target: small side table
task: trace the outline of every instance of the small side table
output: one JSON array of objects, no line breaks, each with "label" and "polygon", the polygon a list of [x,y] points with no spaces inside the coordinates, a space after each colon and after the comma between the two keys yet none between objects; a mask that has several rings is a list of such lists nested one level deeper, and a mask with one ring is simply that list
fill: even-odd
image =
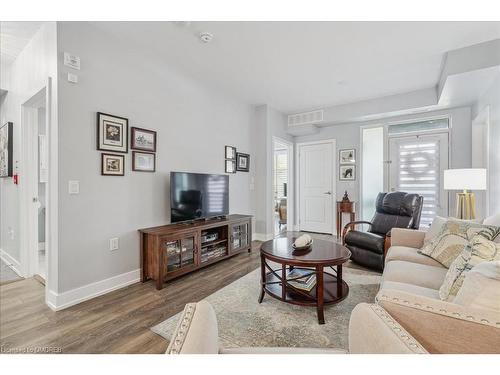
[{"label": "small side table", "polygon": [[337,238],[341,238],[342,228],[343,230],[342,219],[343,213],[349,213],[350,215],[350,222],[355,221],[355,202],[347,202],[337,201]]}]

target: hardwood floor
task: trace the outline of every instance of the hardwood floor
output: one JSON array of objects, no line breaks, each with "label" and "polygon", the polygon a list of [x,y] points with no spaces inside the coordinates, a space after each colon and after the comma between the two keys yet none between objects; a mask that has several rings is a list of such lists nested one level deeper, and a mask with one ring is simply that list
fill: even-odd
[{"label": "hardwood floor", "polygon": [[200,300],[259,267],[259,242],[254,242],[251,254],[244,253],[168,283],[164,289],[157,291],[153,282],[138,283],[82,303],[58,312],[53,312],[44,304],[44,287],[34,279],[28,279],[0,286],[0,343],[3,353],[43,347],[51,347],[50,352],[75,353],[164,353],[168,342],[150,331],[150,327],[180,312],[186,303]]}]

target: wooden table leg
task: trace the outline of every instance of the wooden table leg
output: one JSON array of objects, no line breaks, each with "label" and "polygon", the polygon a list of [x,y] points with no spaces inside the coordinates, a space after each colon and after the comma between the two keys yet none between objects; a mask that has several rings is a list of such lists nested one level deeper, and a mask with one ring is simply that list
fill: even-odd
[{"label": "wooden table leg", "polygon": [[325,324],[324,315],[324,292],[323,267],[321,266],[317,266],[316,269],[316,273],[317,283],[316,287],[317,303],[317,312],[318,320],[319,324]]},{"label": "wooden table leg", "polygon": [[337,238],[339,239],[341,237],[342,219],[342,214],[339,210],[337,213]]},{"label": "wooden table leg", "polygon": [[355,212],[351,212],[350,215],[350,220],[351,222],[355,221]]},{"label": "wooden table leg", "polygon": [[157,290],[161,290],[163,286],[163,280],[164,276],[163,271],[164,266],[163,263],[164,262],[163,251],[162,249],[159,249],[158,254],[158,273],[156,283],[156,288]]},{"label": "wooden table leg", "polygon": [[283,301],[286,301],[286,279],[287,281],[286,274],[286,264],[282,264],[282,297]]},{"label": "wooden table leg", "polygon": [[261,290],[260,295],[258,301],[258,303],[262,303],[265,293],[266,273],[265,261],[265,257],[261,254]]},{"label": "wooden table leg", "polygon": [[337,298],[341,298],[342,296],[343,285],[342,280],[342,265],[338,265],[337,268]]}]

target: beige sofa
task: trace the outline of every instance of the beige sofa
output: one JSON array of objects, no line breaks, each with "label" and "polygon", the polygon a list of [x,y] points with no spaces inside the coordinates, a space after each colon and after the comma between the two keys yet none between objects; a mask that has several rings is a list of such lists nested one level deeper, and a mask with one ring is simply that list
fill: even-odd
[{"label": "beige sofa", "polygon": [[498,309],[490,309],[467,306],[466,304],[440,300],[438,293],[447,272],[447,268],[431,258],[418,253],[418,249],[422,247],[426,232],[403,229],[392,229],[392,244],[387,254],[380,290],[376,298],[376,303],[383,308],[421,344],[429,353],[500,353],[500,301],[498,301]]},{"label": "beige sofa", "polygon": [[[432,259],[417,252],[423,243],[425,232],[403,229],[392,229],[392,246],[388,251],[380,289],[374,304],[363,303],[356,306],[351,314],[349,326],[349,353],[360,354],[469,353],[500,353],[500,300],[498,309],[481,309],[439,299],[438,291],[448,270]],[[330,349],[286,348],[223,348],[219,347],[217,320],[213,309],[207,301],[187,304],[167,350],[167,354],[271,354],[290,353],[341,354],[345,351]]]}]

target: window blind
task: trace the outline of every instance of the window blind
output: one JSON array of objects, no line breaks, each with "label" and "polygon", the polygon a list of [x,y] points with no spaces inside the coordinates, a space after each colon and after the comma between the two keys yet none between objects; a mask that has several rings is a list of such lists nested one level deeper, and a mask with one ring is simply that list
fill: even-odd
[{"label": "window blind", "polygon": [[398,162],[398,190],[410,193],[416,193],[424,197],[424,203],[421,218],[420,227],[428,227],[436,215],[438,211],[440,199],[440,168],[439,141],[427,139],[423,140],[416,139],[399,142],[397,164]]},{"label": "window blind", "polygon": [[288,167],[287,152],[285,151],[282,153],[275,153],[275,168],[274,189],[277,200],[286,197],[286,191],[285,184],[287,183]]}]

